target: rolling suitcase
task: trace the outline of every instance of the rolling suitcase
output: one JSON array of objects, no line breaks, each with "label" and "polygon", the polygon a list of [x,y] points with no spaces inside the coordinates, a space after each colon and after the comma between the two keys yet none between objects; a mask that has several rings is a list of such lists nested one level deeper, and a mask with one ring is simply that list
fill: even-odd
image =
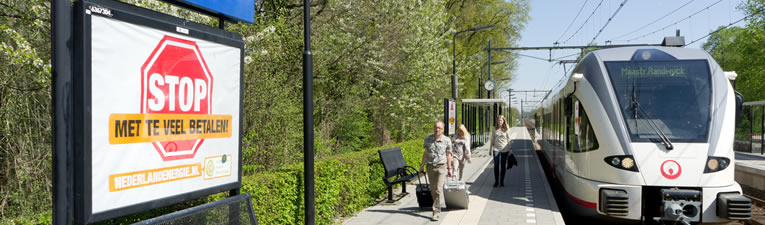
[{"label": "rolling suitcase", "polygon": [[445,203],[447,208],[466,209],[468,208],[469,196],[467,192],[466,185],[464,181],[457,181],[454,176],[449,177],[444,185],[443,191]]},{"label": "rolling suitcase", "polygon": [[421,179],[422,176],[418,176],[418,183],[416,186],[416,191],[417,201],[420,208],[431,208],[433,205],[433,200],[432,196],[430,192],[429,182],[426,176],[426,184],[422,184]]}]

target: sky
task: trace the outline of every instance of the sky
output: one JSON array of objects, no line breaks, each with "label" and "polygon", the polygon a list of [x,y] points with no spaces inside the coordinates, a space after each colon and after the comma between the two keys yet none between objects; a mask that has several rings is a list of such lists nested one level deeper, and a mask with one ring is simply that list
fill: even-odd
[{"label": "sky", "polygon": [[[586,45],[593,41],[599,45],[605,45],[607,40],[611,40],[611,44],[660,44],[664,36],[674,36],[677,28],[688,43],[703,37],[721,26],[725,26],[744,17],[744,13],[736,8],[743,0],[592,0],[530,0],[530,18],[521,34],[521,39],[517,47],[528,47],[551,46],[557,41],[562,46],[579,46]],[[513,80],[498,85],[497,90],[505,90],[509,88],[516,90],[548,90],[554,87],[564,75],[564,66],[558,63],[523,56],[518,59]],[[557,50],[550,52],[546,50],[536,51],[521,51],[517,53],[547,59],[552,55],[553,59],[578,53],[580,50]],[[543,94],[525,96],[516,92],[516,100],[539,101]],[[700,49],[706,37],[686,47]],[[535,103],[525,103],[524,110],[530,111]],[[507,99],[507,91],[498,93],[503,99]],[[569,73],[574,64],[566,64],[565,68]],[[742,21],[732,26],[744,26],[746,21]],[[512,107],[519,108],[519,104],[512,102]],[[576,59],[575,55],[563,59]],[[626,3],[619,9],[622,2]]]}]

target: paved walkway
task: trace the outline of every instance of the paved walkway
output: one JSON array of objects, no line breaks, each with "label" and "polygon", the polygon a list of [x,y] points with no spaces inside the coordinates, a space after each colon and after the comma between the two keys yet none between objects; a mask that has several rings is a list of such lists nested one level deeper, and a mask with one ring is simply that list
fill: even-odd
[{"label": "paved walkway", "polygon": [[470,193],[468,209],[451,210],[447,209],[442,210],[440,221],[430,221],[431,213],[430,209],[419,210],[413,186],[408,184],[410,194],[402,197],[396,203],[382,203],[365,209],[355,216],[345,220],[343,224],[352,225],[393,224],[547,224],[561,225],[564,223],[542,169],[529,136],[525,128],[515,127],[510,130],[514,138],[513,145],[514,153],[518,161],[518,167],[509,170],[506,176],[506,186],[493,188],[494,179],[492,157],[487,145],[474,149],[472,163],[467,165],[464,172],[465,179]]}]

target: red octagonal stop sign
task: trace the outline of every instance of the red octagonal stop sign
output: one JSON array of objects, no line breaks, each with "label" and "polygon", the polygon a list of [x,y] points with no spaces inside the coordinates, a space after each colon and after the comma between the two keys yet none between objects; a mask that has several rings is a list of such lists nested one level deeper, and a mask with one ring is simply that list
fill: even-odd
[{"label": "red octagonal stop sign", "polygon": [[[195,42],[165,35],[160,41],[141,68],[141,113],[146,114],[158,113],[167,114],[211,114],[212,85],[213,79],[199,48]],[[157,142],[152,143],[164,161],[192,158],[205,139],[189,140]]]}]

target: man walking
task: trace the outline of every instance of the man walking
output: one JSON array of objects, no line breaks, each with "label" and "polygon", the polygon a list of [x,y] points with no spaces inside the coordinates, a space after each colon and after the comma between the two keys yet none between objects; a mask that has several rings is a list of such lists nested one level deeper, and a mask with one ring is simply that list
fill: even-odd
[{"label": "man walking", "polygon": [[433,215],[431,220],[438,221],[441,208],[441,196],[443,192],[443,188],[446,178],[448,165],[451,165],[451,153],[452,143],[450,139],[443,135],[444,127],[443,121],[439,120],[434,123],[434,134],[427,136],[424,141],[424,149],[425,149],[420,167],[420,174],[424,173],[425,164],[427,164],[427,172],[429,181],[431,185],[430,189],[433,200]]}]

